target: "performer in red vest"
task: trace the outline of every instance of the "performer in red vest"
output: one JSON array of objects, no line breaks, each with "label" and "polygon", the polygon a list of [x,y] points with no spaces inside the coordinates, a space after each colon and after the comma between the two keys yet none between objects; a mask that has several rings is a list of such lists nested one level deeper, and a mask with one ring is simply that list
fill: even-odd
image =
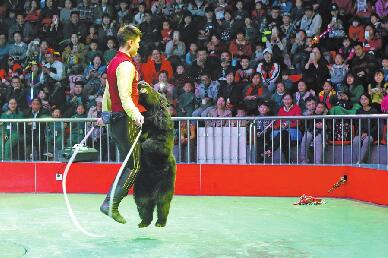
[{"label": "performer in red vest", "polygon": [[[142,33],[138,28],[132,25],[125,25],[119,29],[117,36],[120,47],[116,55],[111,61],[107,70],[107,81],[103,99],[102,111],[111,111],[111,135],[118,147],[123,160],[129,151],[145,119],[141,113],[146,109],[138,103],[139,96],[138,91],[138,84],[139,76],[132,59],[137,53]],[[137,142],[134,150],[119,180],[114,193],[110,190],[100,208],[101,212],[109,216],[109,204],[110,196],[113,195],[112,212],[112,218],[119,223],[126,223],[126,221],[119,212],[118,208],[121,201],[128,193],[129,188],[133,185],[136,175],[139,169],[140,155],[140,146]],[[103,121],[99,119],[96,124],[102,125]]]}]

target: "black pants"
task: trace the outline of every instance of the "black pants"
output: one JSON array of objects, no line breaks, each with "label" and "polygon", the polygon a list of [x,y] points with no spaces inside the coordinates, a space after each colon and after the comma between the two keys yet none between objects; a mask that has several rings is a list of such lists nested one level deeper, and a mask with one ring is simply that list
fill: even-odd
[{"label": "black pants", "polygon": [[[139,128],[138,128],[133,120],[129,118],[126,115],[121,118],[116,119],[111,122],[110,131],[111,129],[111,135],[114,141],[117,145],[120,152],[120,156],[121,160],[124,160],[134,142],[135,139],[139,132]],[[135,171],[137,173],[139,169],[140,163],[140,147],[139,143],[136,143],[135,147],[126,165],[125,166],[130,169]]]}]

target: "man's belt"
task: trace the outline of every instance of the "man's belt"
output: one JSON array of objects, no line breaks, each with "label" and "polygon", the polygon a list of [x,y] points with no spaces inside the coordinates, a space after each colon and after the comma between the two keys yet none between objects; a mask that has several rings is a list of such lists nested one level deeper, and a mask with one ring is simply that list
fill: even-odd
[{"label": "man's belt", "polygon": [[124,118],[126,115],[126,113],[124,112],[114,112],[104,111],[101,116],[104,123],[105,124],[109,124],[120,119]]}]

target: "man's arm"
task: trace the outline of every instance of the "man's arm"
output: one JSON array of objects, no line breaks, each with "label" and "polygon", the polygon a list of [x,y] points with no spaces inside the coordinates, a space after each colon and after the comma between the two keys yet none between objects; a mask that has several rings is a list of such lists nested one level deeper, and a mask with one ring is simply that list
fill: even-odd
[{"label": "man's arm", "polygon": [[102,110],[103,112],[110,111],[111,111],[111,102],[109,90],[109,86],[108,82],[106,82],[106,86],[104,91],[102,105]]},{"label": "man's arm", "polygon": [[134,79],[135,75],[135,69],[136,69],[132,63],[126,61],[121,63],[117,68],[116,73],[117,81],[117,85],[120,99],[124,110],[131,119],[135,120],[135,118],[141,114],[138,109],[133,102],[131,97],[132,91],[132,83]]}]

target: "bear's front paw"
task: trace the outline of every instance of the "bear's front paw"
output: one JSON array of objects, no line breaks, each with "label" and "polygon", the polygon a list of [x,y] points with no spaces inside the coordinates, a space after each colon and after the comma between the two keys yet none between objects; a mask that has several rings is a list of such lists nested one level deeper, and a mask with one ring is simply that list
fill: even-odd
[{"label": "bear's front paw", "polygon": [[157,227],[165,227],[166,223],[166,221],[162,222],[158,220],[155,225]]}]

